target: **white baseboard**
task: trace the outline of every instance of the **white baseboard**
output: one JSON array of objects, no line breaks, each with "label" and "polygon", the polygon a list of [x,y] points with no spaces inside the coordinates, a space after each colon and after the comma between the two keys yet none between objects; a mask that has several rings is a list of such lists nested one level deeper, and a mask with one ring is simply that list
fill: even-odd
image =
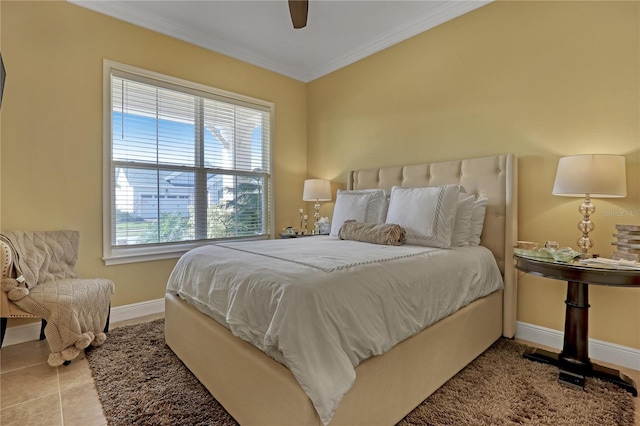
[{"label": "white baseboard", "polygon": [[[164,299],[158,299],[116,307],[111,309],[110,324],[164,312]],[[39,339],[40,331],[40,322],[37,322],[11,327],[11,322],[10,320],[7,328],[2,347]]]},{"label": "white baseboard", "polygon": [[153,300],[116,307],[111,310],[111,315],[110,322],[113,323],[137,318],[149,315],[164,313],[165,307],[164,302],[164,298]]},{"label": "white baseboard", "polygon": [[[597,360],[640,371],[640,350],[608,342],[593,339],[589,339],[589,357],[596,362]],[[561,351],[563,344],[563,332],[531,324],[521,322],[517,322],[516,335],[517,338],[553,348]]]},{"label": "white baseboard", "polygon": [[[589,339],[589,354],[591,359],[598,360],[640,371],[640,350],[608,342],[593,339]],[[516,337],[523,340],[561,350],[563,343],[563,332],[523,322],[517,322]],[[164,312],[164,298],[116,307],[112,308],[110,322],[114,323],[133,319],[145,316]],[[39,339],[40,323],[32,323],[8,328],[2,346],[7,346]]]}]

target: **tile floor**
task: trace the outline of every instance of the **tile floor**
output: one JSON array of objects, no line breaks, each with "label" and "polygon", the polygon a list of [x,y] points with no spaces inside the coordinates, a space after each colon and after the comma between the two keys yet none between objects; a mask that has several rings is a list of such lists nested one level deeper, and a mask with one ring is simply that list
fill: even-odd
[{"label": "tile floor", "polygon": [[[46,340],[36,341],[3,347],[0,351],[0,426],[101,426],[107,424],[92,378],[87,359],[82,354],[68,365],[52,368],[46,363],[50,352]],[[134,320],[111,324],[111,328],[162,318],[164,315],[152,315]]]},{"label": "tile floor", "polygon": [[[46,363],[49,351],[46,341],[33,341],[5,347],[0,351],[0,426],[98,426],[107,425],[92,379],[87,359],[82,355],[67,366],[52,368]],[[111,327],[116,327],[159,318],[163,315],[156,315],[120,323],[114,323]],[[640,384],[640,370],[620,369]],[[636,398],[636,425],[640,425],[640,398]],[[611,367],[619,368],[609,364],[604,364]]]}]

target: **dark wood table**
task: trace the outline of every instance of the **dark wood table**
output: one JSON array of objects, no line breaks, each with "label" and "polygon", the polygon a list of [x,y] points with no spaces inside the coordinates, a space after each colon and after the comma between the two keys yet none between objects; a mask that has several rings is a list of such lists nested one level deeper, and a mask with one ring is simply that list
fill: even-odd
[{"label": "dark wood table", "polygon": [[516,254],[514,257],[516,262],[515,267],[519,270],[533,275],[560,280],[567,281],[567,293],[563,349],[559,354],[539,349],[534,349],[526,353],[525,358],[554,365],[559,367],[559,382],[579,388],[584,388],[585,377],[595,377],[615,384],[637,396],[637,387],[633,380],[619,371],[595,364],[590,361],[588,353],[588,285],[598,285],[640,288],[640,270],[614,268],[607,265],[593,264],[585,265],[578,262],[557,262],[551,259],[533,258]]}]

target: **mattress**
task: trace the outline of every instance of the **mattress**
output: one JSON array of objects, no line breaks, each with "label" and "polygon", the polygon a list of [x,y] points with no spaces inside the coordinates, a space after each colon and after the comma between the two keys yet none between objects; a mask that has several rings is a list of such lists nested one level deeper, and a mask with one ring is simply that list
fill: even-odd
[{"label": "mattress", "polygon": [[503,287],[501,275],[491,252],[483,247],[463,247],[445,250],[418,246],[383,246],[318,236],[309,238],[216,244],[194,249],[180,259],[169,279],[167,292],[177,295],[225,326],[235,335],[247,341],[290,369],[311,400],[323,424],[329,422],[339,402],[355,381],[355,367],[366,358],[384,353],[396,344],[481,297]]}]

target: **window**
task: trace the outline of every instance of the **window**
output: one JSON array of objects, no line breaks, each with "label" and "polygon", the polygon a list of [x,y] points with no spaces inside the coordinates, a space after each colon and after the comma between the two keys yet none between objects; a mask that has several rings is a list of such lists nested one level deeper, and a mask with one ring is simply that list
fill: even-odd
[{"label": "window", "polygon": [[269,237],[272,229],[270,156],[272,104],[262,101],[111,62],[105,60],[105,169],[104,260],[108,264],[176,257],[193,247],[214,241]]}]

